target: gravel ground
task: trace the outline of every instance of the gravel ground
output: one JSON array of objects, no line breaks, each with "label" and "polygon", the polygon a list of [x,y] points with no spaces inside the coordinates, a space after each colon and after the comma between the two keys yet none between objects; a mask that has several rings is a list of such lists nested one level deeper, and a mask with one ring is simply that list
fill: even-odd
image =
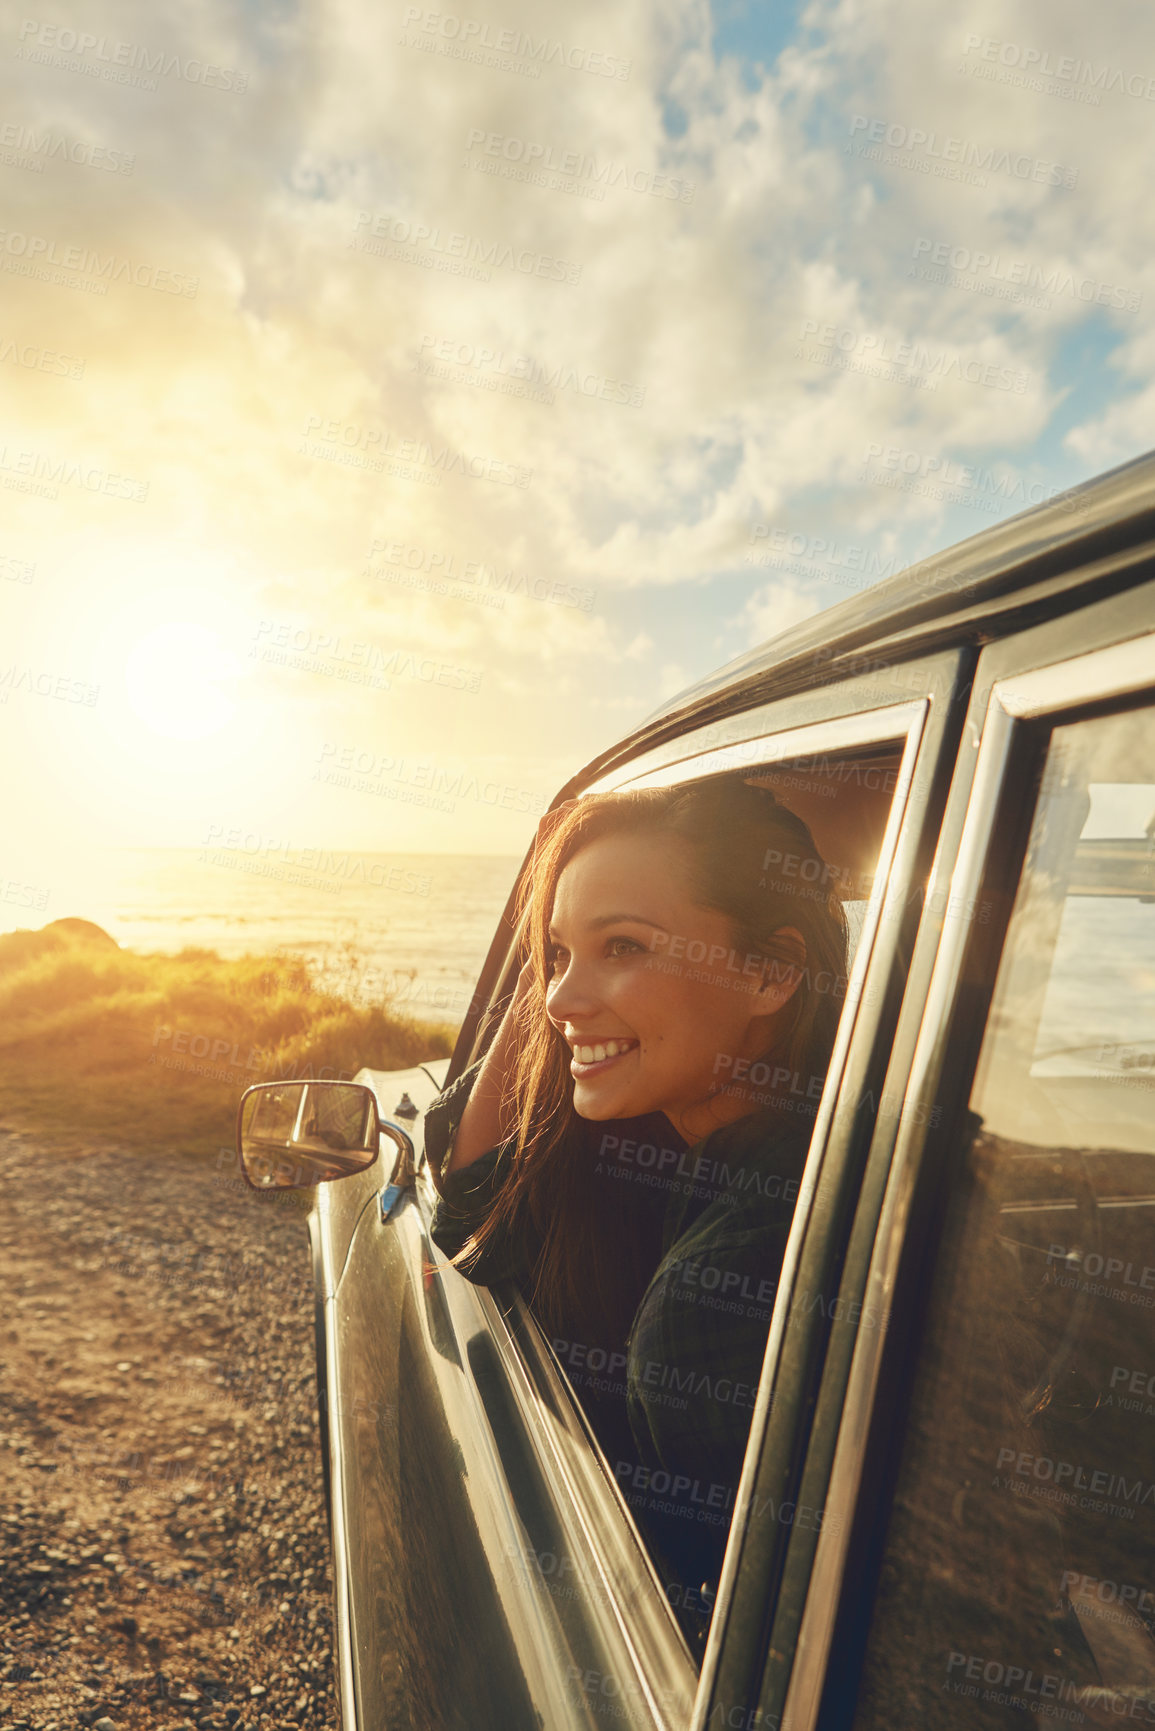
[{"label": "gravel ground", "polygon": [[28,1138],[0,1129],[0,1289],[4,1294],[0,1375],[0,1731],[159,1728],[336,1727],[330,1573],[313,1367],[312,1294],[301,1197],[285,1195],[274,1207],[238,1184],[228,1155],[219,1167],[170,1155],[148,1160],[100,1148],[48,1155]]}]

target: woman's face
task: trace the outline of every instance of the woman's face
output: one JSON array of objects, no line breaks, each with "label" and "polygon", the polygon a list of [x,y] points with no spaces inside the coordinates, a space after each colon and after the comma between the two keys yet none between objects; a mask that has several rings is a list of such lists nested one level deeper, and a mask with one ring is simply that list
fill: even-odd
[{"label": "woman's face", "polygon": [[550,926],[552,970],[546,993],[547,1016],[570,1044],[575,1109],[584,1119],[603,1120],[662,1111],[689,1141],[757,1107],[743,1092],[722,1092],[737,1057],[757,1058],[771,1045],[775,1016],[795,990],[798,975],[774,970],[765,985],[759,961],[737,953],[730,918],[695,902],[690,889],[688,851],[683,843],[627,834],[591,842],[565,866],[558,881]]}]

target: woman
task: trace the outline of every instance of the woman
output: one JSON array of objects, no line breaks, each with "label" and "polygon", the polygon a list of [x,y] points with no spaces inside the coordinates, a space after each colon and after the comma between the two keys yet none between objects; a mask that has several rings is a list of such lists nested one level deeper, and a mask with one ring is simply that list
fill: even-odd
[{"label": "woman", "polygon": [[587,797],[552,814],[542,826],[521,912],[529,958],[484,1061],[464,1073],[426,1115],[426,1147],[443,1197],[434,1217],[433,1239],[477,1283],[513,1278],[522,1286],[577,1387],[614,1472],[668,1575],[672,1602],[708,1603],[720,1569],[785,1243],[840,1008],[833,981],[846,981],[846,923],[808,829],[765,789],[721,777],[680,788]]}]

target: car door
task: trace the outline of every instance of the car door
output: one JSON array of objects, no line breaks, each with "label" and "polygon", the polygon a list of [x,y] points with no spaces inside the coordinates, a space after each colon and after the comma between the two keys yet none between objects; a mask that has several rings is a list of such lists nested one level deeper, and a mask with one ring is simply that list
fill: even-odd
[{"label": "car door", "polygon": [[[555,1728],[601,1724],[684,1727],[717,1692],[720,1663],[740,1674],[752,1636],[747,1603],[765,1605],[788,1533],[821,1531],[821,1510],[806,1510],[796,1493],[843,1255],[873,1121],[888,1109],[880,1090],[960,728],[974,656],[950,650],[850,677],[680,733],[586,784],[590,789],[653,785],[725,773],[761,780],[811,820],[820,841],[824,810],[842,812],[843,830],[859,834],[852,874],[859,917],[853,967],[829,986],[845,1004],[834,1054],[816,1109],[811,1147],[773,1310],[738,1506],[705,1653],[690,1649],[679,1621],[685,1584],[665,1580],[646,1551],[626,1496],[582,1411],[580,1390],[514,1290],[475,1288],[446,1263],[428,1238],[434,1192],[427,1173],[385,1214],[370,1183],[332,1185],[315,1229],[325,1280],[324,1336],[345,1726]],[[497,935],[450,1071],[458,1074],[482,1041],[480,1008],[510,991],[517,967],[507,916]],[[385,1120],[397,1118],[382,1082],[378,1095]]]},{"label": "car door", "polygon": [[797,1731],[1019,1725],[1027,1715],[1085,1725],[1155,1722],[1155,779],[1155,590],[1141,549],[1128,593],[1077,609],[983,651],[935,868],[948,911],[923,926],[886,1085],[903,1102],[894,1122],[878,1128],[862,1185],[839,1296],[887,1326],[835,1324],[803,1481],[831,1516],[808,1555],[788,1558],[766,1643],[756,1721]]}]

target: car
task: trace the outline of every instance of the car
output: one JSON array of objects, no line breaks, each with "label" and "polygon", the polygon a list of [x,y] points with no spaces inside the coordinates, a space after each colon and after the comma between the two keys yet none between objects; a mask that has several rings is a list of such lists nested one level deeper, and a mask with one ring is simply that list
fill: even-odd
[{"label": "car", "polygon": [[[1155,1721],[1155,453],[998,525],[798,626],[697,684],[575,775],[555,800],[732,774],[768,786],[806,820],[837,878],[854,939],[848,974],[827,983],[842,1005],[772,1309],[741,1479],[717,1591],[695,1606],[646,1548],[643,1512],[658,1497],[685,1520],[716,1519],[707,1488],[624,1475],[601,1450],[582,1400],[607,1368],[579,1343],[547,1338],[517,1288],[470,1284],[429,1237],[436,1200],[421,1125],[436,1095],[479,1055],[517,978],[514,895],[502,914],[452,1058],[347,1083],[276,1083],[283,1147],[251,1152],[257,1188],[310,1186],[318,1371],[336,1594],[337,1663],[344,1731],[555,1731],[609,1725],[701,1731],[932,1731],[1024,1723],[1024,1714],[1093,1726]],[[352,1090],[337,1116],[358,1128],[341,1153],[294,1142],[292,1126],[325,1121],[320,1092]],[[644,1144],[621,1154],[623,1181],[644,1179]],[[242,1102],[241,1157],[259,1098]]]}]

